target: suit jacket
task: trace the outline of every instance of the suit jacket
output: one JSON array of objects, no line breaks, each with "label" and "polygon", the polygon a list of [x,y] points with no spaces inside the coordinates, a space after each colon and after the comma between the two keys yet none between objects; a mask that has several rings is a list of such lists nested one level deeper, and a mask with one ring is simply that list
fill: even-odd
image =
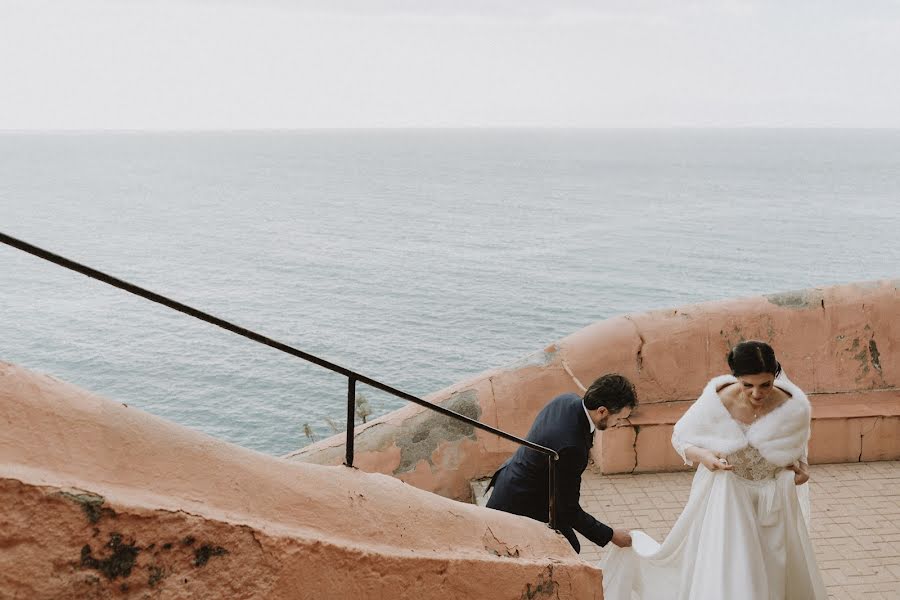
[{"label": "suit jacket", "polygon": [[[589,451],[593,442],[589,421],[584,409],[582,398],[575,394],[569,393],[556,397],[539,412],[527,436],[528,440],[557,451],[559,458],[556,475],[558,527],[577,551],[581,549],[573,529],[600,546],[605,546],[612,538],[613,530],[584,511],[579,504],[581,477],[588,463]],[[549,498],[548,457],[522,445],[501,467],[494,475],[492,482],[494,490],[487,504],[488,507],[547,522],[549,514]]]}]

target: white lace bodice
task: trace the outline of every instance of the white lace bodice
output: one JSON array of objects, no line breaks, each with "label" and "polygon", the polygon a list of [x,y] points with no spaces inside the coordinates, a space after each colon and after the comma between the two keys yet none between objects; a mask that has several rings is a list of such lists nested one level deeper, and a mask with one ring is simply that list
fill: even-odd
[{"label": "white lace bodice", "polygon": [[[757,448],[751,445],[729,455],[725,458],[733,468],[733,473],[738,476],[748,480],[757,481],[774,478],[781,468],[769,462],[762,456]],[[751,425],[735,420],[745,435]]]},{"label": "white lace bodice", "polygon": [[756,481],[760,481],[768,479],[773,479],[782,468],[767,461],[760,453],[758,449],[752,446],[748,446],[743,449],[729,455],[725,458],[733,468],[733,473],[741,478]]}]

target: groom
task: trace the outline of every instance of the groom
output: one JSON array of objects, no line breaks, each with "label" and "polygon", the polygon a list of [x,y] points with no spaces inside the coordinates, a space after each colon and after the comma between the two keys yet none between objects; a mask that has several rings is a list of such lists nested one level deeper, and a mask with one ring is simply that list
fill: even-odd
[{"label": "groom", "polygon": [[[577,531],[594,543],[604,546],[611,541],[619,547],[631,546],[631,537],[625,529],[612,529],[584,511],[579,504],[581,477],[586,467],[595,429],[605,430],[610,418],[626,419],[637,403],[634,387],[629,380],[619,374],[606,374],[596,380],[585,393],[583,398],[573,393],[563,394],[553,399],[537,416],[527,436],[528,440],[557,451],[559,459],[556,465],[557,500],[557,526],[576,551],[580,553],[580,544],[574,532]],[[489,486],[495,487],[486,507],[529,517],[541,521],[546,521],[549,513],[548,473],[547,456],[522,445],[500,468],[494,475]]]}]

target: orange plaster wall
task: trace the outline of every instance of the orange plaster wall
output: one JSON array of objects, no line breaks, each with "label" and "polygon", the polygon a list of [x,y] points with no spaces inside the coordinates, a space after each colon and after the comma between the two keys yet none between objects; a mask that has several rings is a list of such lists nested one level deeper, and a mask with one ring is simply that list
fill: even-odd
[{"label": "orange plaster wall", "polygon": [[[456,431],[452,421],[413,404],[373,421],[356,430],[354,464],[363,469],[392,475],[415,486],[455,499],[470,501],[471,492],[469,482],[494,470],[516,447],[513,443],[488,433],[471,428],[465,436],[451,435],[446,430]],[[479,419],[483,422],[520,436],[525,436],[535,415],[548,400],[563,391],[579,392],[575,382],[558,363],[559,350],[552,349],[529,357],[513,368],[491,371],[425,398],[430,401],[452,408],[460,399],[477,405]],[[344,435],[337,435],[287,455],[290,460],[332,465],[340,464],[345,460]],[[403,462],[404,453],[414,459],[415,469],[410,469]],[[420,438],[431,440],[433,444],[413,444],[411,440]]]},{"label": "orange plaster wall", "polygon": [[[422,599],[455,597],[516,599],[535,596],[538,590],[564,598],[601,600],[601,572],[578,558],[564,538],[536,521],[450,500],[408,485],[392,477],[352,469],[291,462],[233,446],[51,378],[0,361],[0,596],[14,598],[211,598],[265,598],[271,600],[305,598]],[[456,459],[448,455],[437,460],[442,469],[454,467]]]},{"label": "orange plaster wall", "polygon": [[[816,419],[810,457],[815,462],[859,460],[859,456],[900,458],[900,439],[895,434],[900,403],[900,281],[877,281],[700,304],[611,318],[588,326],[514,365],[489,372],[431,395],[428,399],[446,405],[458,393],[469,392],[479,405],[481,422],[524,436],[540,407],[560,393],[580,391],[575,379],[586,385],[605,372],[618,371],[635,382],[642,406],[631,419],[641,427],[615,428],[599,435],[594,447],[594,460],[603,473],[642,472],[685,468],[667,441],[673,424],[712,376],[728,372],[725,356],[729,348],[742,339],[760,339],[771,343],[790,378],[810,395]],[[402,471],[394,448],[403,431],[422,428],[420,407],[409,407],[376,420],[356,438],[367,467],[452,498],[468,499],[470,479],[489,475],[516,447],[489,434],[475,432],[466,440],[447,440],[421,458],[421,466],[412,474]],[[292,459],[329,464],[343,461],[343,440],[338,436],[292,453]],[[880,421],[852,423],[876,396],[887,404]],[[457,472],[445,473],[434,459],[438,452],[444,457],[456,452]],[[841,432],[843,447],[826,447],[821,442],[825,430]],[[838,392],[846,393],[834,413],[834,403],[819,411]]]}]

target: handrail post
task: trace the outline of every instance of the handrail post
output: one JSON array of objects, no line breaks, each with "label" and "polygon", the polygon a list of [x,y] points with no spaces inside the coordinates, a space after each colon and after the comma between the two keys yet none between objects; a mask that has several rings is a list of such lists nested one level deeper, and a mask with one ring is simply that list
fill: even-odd
[{"label": "handrail post", "polygon": [[549,525],[553,530],[558,530],[557,523],[556,470],[555,458],[553,454],[548,454],[547,456],[549,467]]},{"label": "handrail post", "polygon": [[346,440],[345,444],[346,450],[346,454],[345,465],[349,467],[353,467],[354,449],[355,404],[355,396],[356,378],[351,376],[348,380],[347,405],[347,417]]}]

